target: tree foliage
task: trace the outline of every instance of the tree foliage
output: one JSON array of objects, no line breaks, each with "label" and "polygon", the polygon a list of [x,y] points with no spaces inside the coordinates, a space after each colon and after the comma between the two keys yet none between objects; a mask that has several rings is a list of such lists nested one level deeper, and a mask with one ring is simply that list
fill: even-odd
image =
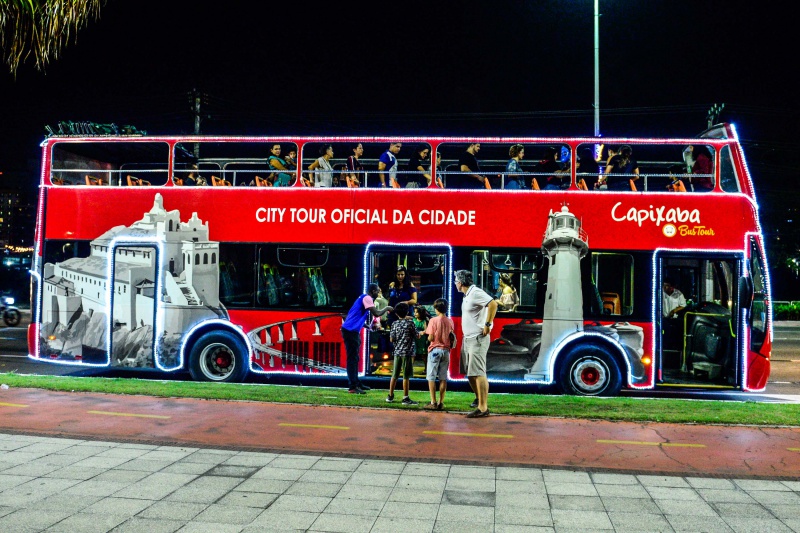
[{"label": "tree foliage", "polygon": [[76,41],[78,31],[87,25],[89,19],[99,19],[101,5],[105,4],[106,0],[0,0],[0,45],[3,51],[3,59],[12,74],[16,74],[18,67],[32,56],[36,69],[43,72],[48,63],[58,59],[62,49],[71,41]]}]

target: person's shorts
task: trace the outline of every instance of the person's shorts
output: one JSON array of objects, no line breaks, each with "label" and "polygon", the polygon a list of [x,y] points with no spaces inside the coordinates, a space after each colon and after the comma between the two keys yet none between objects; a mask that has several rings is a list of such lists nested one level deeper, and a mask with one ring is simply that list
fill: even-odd
[{"label": "person's shorts", "polygon": [[447,379],[449,364],[450,361],[449,350],[441,348],[435,348],[428,353],[428,360],[426,377],[428,381],[436,381],[437,378],[440,381],[446,381]]},{"label": "person's shorts", "polygon": [[402,368],[403,374],[403,379],[410,379],[413,375],[413,369],[414,355],[410,356],[400,356],[402,357],[395,356],[394,359],[392,378],[398,378]]},{"label": "person's shorts", "polygon": [[486,377],[486,357],[490,342],[489,336],[478,335],[477,337],[467,338],[463,339],[461,355],[466,361],[467,373],[467,377]]}]

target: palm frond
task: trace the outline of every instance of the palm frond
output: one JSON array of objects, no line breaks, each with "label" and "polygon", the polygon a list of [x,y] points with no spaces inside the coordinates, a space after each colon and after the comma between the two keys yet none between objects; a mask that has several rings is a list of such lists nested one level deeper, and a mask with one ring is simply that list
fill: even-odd
[{"label": "palm frond", "polygon": [[75,42],[79,30],[85,27],[90,19],[99,20],[101,8],[107,0],[0,0],[0,46],[3,51],[3,60],[14,75],[21,64],[32,56],[37,70],[43,71],[48,63],[58,59],[62,50],[70,41]]}]

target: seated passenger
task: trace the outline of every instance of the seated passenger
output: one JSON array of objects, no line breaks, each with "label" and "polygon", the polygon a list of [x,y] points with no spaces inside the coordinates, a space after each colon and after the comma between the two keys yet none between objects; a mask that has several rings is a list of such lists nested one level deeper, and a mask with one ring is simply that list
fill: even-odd
[{"label": "seated passenger", "polygon": [[287,168],[293,170],[297,168],[297,150],[294,148],[290,148],[287,155],[285,159]]},{"label": "seated passenger", "polygon": [[624,145],[619,149],[619,153],[611,158],[606,166],[605,173],[600,179],[601,183],[606,185],[608,190],[623,191],[628,191],[633,189],[632,181],[638,180],[639,174],[638,163],[632,157],[632,148],[628,145]]},{"label": "seated passenger", "polygon": [[686,176],[685,171],[685,167],[682,165],[673,165],[668,168],[670,182],[666,187],[669,192],[688,192],[681,178]]},{"label": "seated passenger", "polygon": [[496,301],[498,305],[498,312],[509,312],[514,310],[519,304],[519,296],[513,283],[511,275],[507,273],[502,273],[499,277],[500,296]]},{"label": "seated passenger", "polygon": [[600,167],[594,156],[594,150],[590,147],[584,147],[580,152],[580,156],[577,163],[577,170],[579,174],[577,178],[579,188],[586,190],[593,190],[597,188],[599,179]]},{"label": "seated passenger", "polygon": [[271,185],[278,187],[283,187],[291,185],[292,181],[292,176],[287,173],[290,170],[287,161],[281,158],[281,145],[276,143],[272,146],[270,155],[268,161],[270,169],[278,171],[287,171],[287,172],[278,172],[272,181]]},{"label": "seated passenger", "polygon": [[708,192],[712,191],[714,187],[713,180],[713,170],[712,155],[707,147],[703,145],[690,145],[684,151],[684,157],[691,169],[691,175],[689,179],[693,191],[698,192]]},{"label": "seated passenger", "polygon": [[570,177],[569,172],[564,170],[558,160],[559,150],[551,146],[545,148],[544,157],[537,168],[537,172],[545,174],[546,183],[544,189],[547,190],[559,190],[568,188],[570,183]]},{"label": "seated passenger", "polygon": [[506,167],[506,173],[504,185],[504,189],[525,189],[527,188],[525,183],[524,172],[521,166],[521,161],[524,157],[524,147],[520,144],[515,144],[510,147],[509,152],[510,159],[509,160]]}]

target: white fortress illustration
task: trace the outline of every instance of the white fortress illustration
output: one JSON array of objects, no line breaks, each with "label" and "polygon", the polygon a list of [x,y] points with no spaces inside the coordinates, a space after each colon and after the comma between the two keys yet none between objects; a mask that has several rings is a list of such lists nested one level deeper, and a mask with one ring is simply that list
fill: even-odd
[{"label": "white fortress illustration", "polygon": [[[219,242],[208,241],[209,229],[194,213],[188,221],[181,223],[179,210],[165,210],[162,195],[156,194],[153,207],[141,219],[128,226],[116,226],[91,242],[91,254],[87,257],[74,257],[59,263],[45,265],[42,310],[42,356],[81,360],[98,356],[107,352],[107,327],[112,327],[112,365],[133,366],[153,366],[152,348],[153,332],[158,327],[159,354],[163,364],[169,365],[170,353],[175,354],[179,345],[180,335],[195,323],[205,318],[228,317],[219,300]],[[113,283],[113,310],[109,318],[107,308],[109,283]],[[113,282],[108,280],[112,245],[115,252]],[[162,306],[163,324],[154,324],[157,304]],[[155,295],[156,287],[160,287],[160,294]]]}]

